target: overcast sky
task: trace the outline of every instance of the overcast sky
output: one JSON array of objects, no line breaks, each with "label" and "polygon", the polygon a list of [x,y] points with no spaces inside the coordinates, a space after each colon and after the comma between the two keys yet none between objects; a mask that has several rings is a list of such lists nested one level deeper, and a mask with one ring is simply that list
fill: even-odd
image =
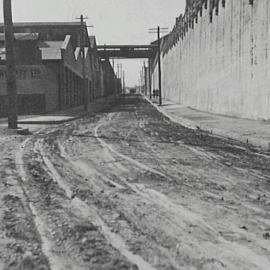
[{"label": "overcast sky", "polygon": [[[12,0],[13,4],[13,16],[14,22],[49,21],[73,21],[82,14],[88,17],[87,21],[89,25],[94,25],[94,28],[89,28],[89,33],[97,37],[98,44],[147,44],[155,39],[155,36],[148,34],[148,28],[158,26],[167,27],[172,28],[175,22],[175,18],[184,10],[185,0]],[[122,61],[127,74],[127,85],[133,85],[138,83],[139,75],[139,68],[141,61],[136,60]],[[2,9],[1,8],[0,17],[1,21],[3,21]]]}]

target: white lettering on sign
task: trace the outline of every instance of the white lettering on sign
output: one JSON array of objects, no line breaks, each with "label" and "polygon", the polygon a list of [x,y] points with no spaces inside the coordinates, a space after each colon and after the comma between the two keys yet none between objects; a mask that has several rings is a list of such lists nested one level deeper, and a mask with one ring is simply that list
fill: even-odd
[{"label": "white lettering on sign", "polygon": [[[41,70],[37,69],[20,69],[16,70],[16,76],[18,80],[34,80],[41,79]],[[6,71],[4,70],[0,70],[0,81],[6,79]]]}]

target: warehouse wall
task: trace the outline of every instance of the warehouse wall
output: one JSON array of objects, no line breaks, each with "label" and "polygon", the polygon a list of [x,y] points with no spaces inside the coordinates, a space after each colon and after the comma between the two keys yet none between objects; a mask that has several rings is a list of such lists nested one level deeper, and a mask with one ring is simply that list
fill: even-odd
[{"label": "warehouse wall", "polygon": [[[169,50],[163,50],[162,67],[163,94],[165,98],[190,107],[209,112],[254,119],[270,119],[270,11],[270,5],[269,0],[254,0],[251,6],[249,0],[225,0],[225,7],[222,7],[222,1],[217,1],[219,7],[213,7],[213,19],[210,23],[211,0],[208,0],[207,10],[203,4],[202,15],[198,14],[198,23],[194,22],[194,27],[190,26],[184,36],[177,41]],[[153,85],[157,85],[157,64],[152,73]]]},{"label": "warehouse wall", "polygon": [[[57,109],[58,101],[58,82],[55,74],[52,69],[49,69],[42,65],[21,65],[17,67],[17,86],[18,94],[22,96],[22,100],[19,97],[19,106],[23,107],[23,111],[27,112],[27,107],[29,107],[29,112],[39,112],[52,111]],[[0,106],[4,106],[5,102],[6,90],[6,67],[2,65],[0,68],[0,98],[2,102]],[[29,103],[31,98],[33,99],[33,104],[28,103],[24,106],[20,104],[20,99],[22,102],[26,100],[26,96],[29,96]],[[0,109],[1,112],[5,110],[4,108]],[[2,117],[2,112],[0,114]]]}]

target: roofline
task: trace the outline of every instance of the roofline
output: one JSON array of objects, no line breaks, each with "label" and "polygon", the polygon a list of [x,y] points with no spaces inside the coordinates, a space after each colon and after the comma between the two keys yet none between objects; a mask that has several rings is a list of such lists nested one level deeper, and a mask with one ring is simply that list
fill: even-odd
[{"label": "roofline", "polygon": [[[39,38],[39,33],[14,33],[13,35],[15,40],[18,41],[37,41]],[[1,41],[5,41],[5,33],[1,33],[0,31],[0,39]]]},{"label": "roofline", "polygon": [[[20,27],[31,26],[80,26],[80,22],[19,22],[12,24],[16,27]],[[4,23],[0,23],[0,26],[4,26]]]}]

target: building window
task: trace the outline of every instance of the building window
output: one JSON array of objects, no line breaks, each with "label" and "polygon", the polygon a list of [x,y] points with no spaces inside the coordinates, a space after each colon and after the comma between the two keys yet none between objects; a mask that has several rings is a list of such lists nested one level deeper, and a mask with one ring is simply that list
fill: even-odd
[{"label": "building window", "polygon": [[6,75],[5,77],[5,71],[2,71],[1,69],[0,74],[0,80],[5,80]]},{"label": "building window", "polygon": [[17,78],[21,80],[25,80],[27,75],[27,70],[19,70],[15,73],[17,74]]},{"label": "building window", "polygon": [[34,79],[40,79],[41,77],[41,71],[38,69],[35,69],[31,70],[31,78]]}]

